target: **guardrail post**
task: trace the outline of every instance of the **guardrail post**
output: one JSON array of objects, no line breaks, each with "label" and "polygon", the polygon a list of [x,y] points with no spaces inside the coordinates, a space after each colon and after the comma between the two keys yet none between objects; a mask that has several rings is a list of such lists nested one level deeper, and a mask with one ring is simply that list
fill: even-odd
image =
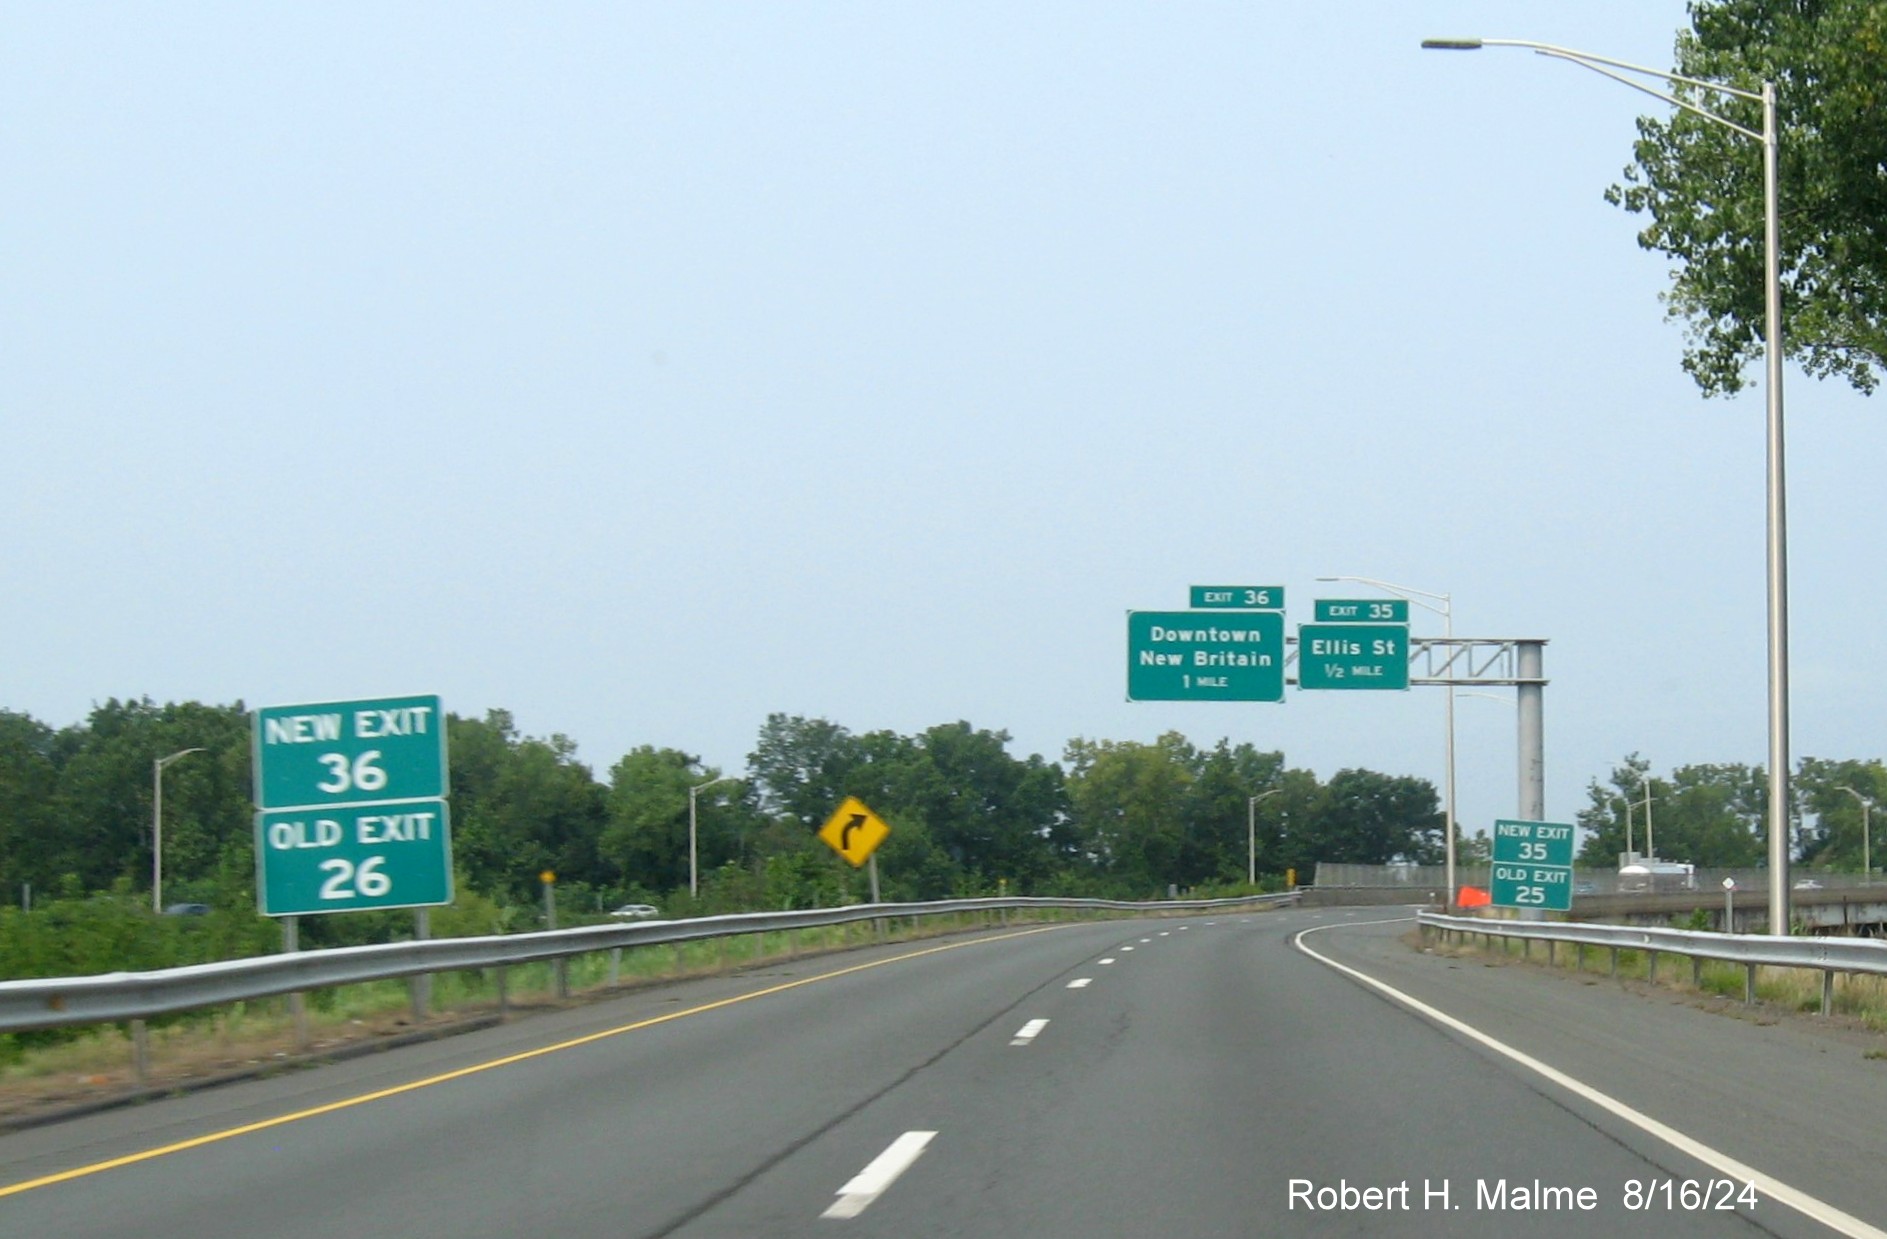
[{"label": "guardrail post", "polygon": [[1556,961],[1556,944],[1554,940],[1549,939],[1546,941],[1547,961],[1549,967],[1554,965]]},{"label": "guardrail post", "polygon": [[508,968],[502,965],[495,968],[495,982],[499,1017],[501,1021],[507,1019],[509,1006],[508,997]]},{"label": "guardrail post", "polygon": [[1576,958],[1575,971],[1579,972],[1583,972],[1583,968],[1586,944],[1582,942],[1576,944]]},{"label": "guardrail post", "polygon": [[1756,992],[1756,963],[1746,964],[1745,1005],[1754,1005]]},{"label": "guardrail post", "polygon": [[[411,977],[410,990],[412,1011],[415,1024],[424,1023],[430,1013],[431,999],[431,974],[422,973]],[[424,941],[430,939],[429,908],[421,907],[414,910],[414,941]]]},{"label": "guardrail post", "polygon": [[1692,956],[1692,984],[1694,988],[1701,988],[1701,977],[1702,957],[1698,956]]},{"label": "guardrail post", "polygon": [[1647,967],[1647,981],[1655,984],[1659,952],[1652,950],[1647,953],[1648,960]]},{"label": "guardrail post", "polygon": [[140,1085],[147,1085],[149,1078],[149,1039],[148,1028],[144,1019],[132,1019],[130,1023],[132,1068],[135,1081]]},{"label": "guardrail post", "polygon": [[1833,970],[1823,970],[1822,978],[1820,1014],[1825,1017],[1832,1013],[1834,974]]},{"label": "guardrail post", "polygon": [[[304,994],[298,991],[287,996],[294,1036],[295,1049],[299,1053],[306,1052],[310,1044],[305,998]],[[282,918],[283,953],[296,953],[299,949],[298,939],[299,917],[292,915]]]},{"label": "guardrail post", "polygon": [[1618,973],[1620,951],[1616,946],[1610,949],[1610,977],[1616,980]]},{"label": "guardrail post", "polygon": [[618,947],[611,950],[608,980],[608,985],[610,989],[618,988],[620,984],[620,975],[622,955],[622,948]]}]

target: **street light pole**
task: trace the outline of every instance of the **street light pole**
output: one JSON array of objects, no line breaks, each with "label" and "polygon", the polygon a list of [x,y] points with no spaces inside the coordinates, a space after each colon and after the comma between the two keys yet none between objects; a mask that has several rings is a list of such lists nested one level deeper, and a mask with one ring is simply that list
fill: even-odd
[{"label": "street light pole", "polygon": [[1274,788],[1248,798],[1248,885],[1256,887],[1255,848],[1255,808],[1257,803],[1285,789]]},{"label": "street light pole", "polygon": [[162,773],[167,766],[183,757],[204,750],[200,747],[192,747],[153,761],[154,796],[153,801],[153,911],[162,914]]},{"label": "street light pole", "polygon": [[[1446,687],[1445,841],[1446,907],[1453,907],[1457,897],[1456,868],[1456,833],[1455,688],[1451,682]],[[1452,641],[1452,596],[1392,584],[1376,579],[1357,576],[1317,577],[1324,582],[1348,582],[1366,585],[1403,598],[1413,604],[1440,615],[1444,621],[1444,637]]]},{"label": "street light pole", "polygon": [[[1421,45],[1431,50],[1477,50],[1484,47],[1515,47],[1574,63],[1761,144],[1764,183],[1766,446],[1766,551],[1768,655],[1767,715],[1768,731],[1768,927],[1770,934],[1787,934],[1790,926],[1788,610],[1779,229],[1778,134],[1774,83],[1765,79],[1759,93],[1538,42],[1500,39],[1431,39]],[[1627,72],[1761,104],[1763,120],[1760,132],[1628,76]]]},{"label": "street light pole", "polygon": [[721,776],[690,788],[689,793],[689,865],[690,879],[689,883],[691,899],[698,896],[697,840],[697,796],[700,791],[719,783],[733,780],[735,776]]},{"label": "street light pole", "polygon": [[1853,788],[1844,785],[1840,789],[1852,796],[1859,802],[1863,810],[1863,873],[1865,878],[1871,875],[1870,828],[1871,805],[1869,801]]}]

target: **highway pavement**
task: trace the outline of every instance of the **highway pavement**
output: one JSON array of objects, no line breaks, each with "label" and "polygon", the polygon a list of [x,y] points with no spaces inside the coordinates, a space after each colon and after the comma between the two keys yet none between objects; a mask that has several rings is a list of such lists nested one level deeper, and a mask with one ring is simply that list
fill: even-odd
[{"label": "highway pavement", "polygon": [[1446,957],[1410,946],[1408,911],[1324,909],[1030,926],[828,956],[651,990],[440,1042],[0,1137],[0,1236],[301,1237],[1011,1236],[1526,1235],[1876,1235],[1887,1222],[1887,1176],[1875,1170],[1887,1123],[1887,1063],[1810,1029],[1712,1014],[1610,983]]}]

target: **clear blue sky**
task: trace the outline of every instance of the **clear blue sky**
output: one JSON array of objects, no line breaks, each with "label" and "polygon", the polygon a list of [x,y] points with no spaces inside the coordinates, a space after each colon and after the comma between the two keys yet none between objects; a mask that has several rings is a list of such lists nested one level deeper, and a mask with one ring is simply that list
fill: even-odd
[{"label": "clear blue sky", "polygon": [[[958,719],[1014,733],[1016,751],[1058,757],[1068,738],[1246,740],[1326,776],[1351,765],[1442,780],[1440,694],[1297,695],[1278,706],[1126,704],[1125,611],[1183,606],[1189,584],[1284,584],[1302,621],[1321,575],[1364,574],[1454,595],[1457,635],[1545,637],[1548,816],[1570,817],[1587,781],[1633,750],[1656,765],[1764,760],[1763,400],[1704,401],[1678,367],[1683,335],[1657,301],[1668,271],[1601,195],[1629,159],[1634,117],[1657,104],[1587,72],[1518,52],[1423,53],[1426,35],[1532,38],[1662,66],[1686,14],[1678,0],[1572,3],[952,3],[127,5],[0,3],[0,492],[1,706],[64,726],[112,695],[265,704],[435,691],[460,714],[509,707],[527,733],[567,732],[599,773],[635,744],[674,745],[737,772],[771,710],[907,732]],[[1797,755],[1878,756],[1884,667],[1870,633],[1887,600],[1879,566],[1881,423],[1867,399],[1789,372]],[[1512,708],[1461,701],[1461,821],[1470,831],[1514,810]]]}]

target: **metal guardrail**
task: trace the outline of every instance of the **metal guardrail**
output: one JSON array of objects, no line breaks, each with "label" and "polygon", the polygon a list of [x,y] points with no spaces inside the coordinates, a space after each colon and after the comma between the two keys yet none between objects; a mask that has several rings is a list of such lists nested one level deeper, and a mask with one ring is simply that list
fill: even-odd
[{"label": "metal guardrail", "polygon": [[829,926],[873,920],[1009,910],[1182,911],[1285,903],[1298,898],[1294,893],[1229,899],[1150,902],[1015,897],[850,906],[844,908],[728,915],[684,920],[596,926],[512,935],[423,940],[256,957],[144,972],[124,972],[78,977],[0,981],[0,1032],[133,1020],[295,992],[439,972],[511,966],[608,950]]},{"label": "metal guardrail", "polygon": [[1748,935],[1570,922],[1522,922],[1447,915],[1422,910],[1416,917],[1424,932],[1456,933],[1597,947],[1615,952],[1630,949],[1651,955],[1651,975],[1655,978],[1658,955],[1671,954],[1693,959],[1732,962],[1746,966],[1745,1001],[1753,1000],[1755,969],[1763,966],[1814,970],[1822,973],[1822,1009],[1825,1014],[1831,1006],[1833,975],[1840,972],[1887,977],[1887,941],[1876,939]]}]

